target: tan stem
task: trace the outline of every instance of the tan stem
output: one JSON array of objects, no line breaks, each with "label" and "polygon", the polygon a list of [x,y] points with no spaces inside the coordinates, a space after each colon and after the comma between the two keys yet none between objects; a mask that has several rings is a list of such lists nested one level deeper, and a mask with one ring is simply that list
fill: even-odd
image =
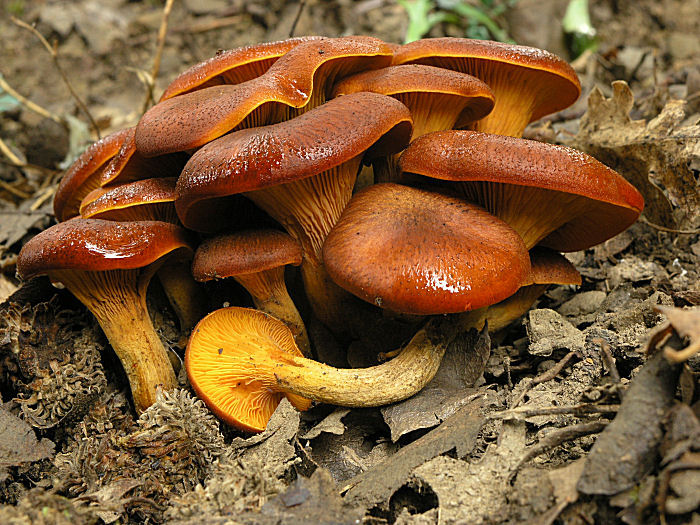
[{"label": "tan stem", "polygon": [[278,387],[285,392],[290,392],[315,401],[349,407],[369,407],[385,405],[408,398],[420,391],[435,375],[447,348],[461,330],[483,323],[485,313],[484,309],[459,315],[431,318],[425,326],[419,330],[404,349],[392,360],[376,366],[358,369],[341,369],[287,354],[274,366],[274,374]]},{"label": "tan stem", "polygon": [[157,275],[172,307],[179,320],[181,332],[188,334],[191,330],[202,318],[205,314],[205,301],[203,293],[191,274],[189,262],[182,261],[167,264],[161,267]]}]

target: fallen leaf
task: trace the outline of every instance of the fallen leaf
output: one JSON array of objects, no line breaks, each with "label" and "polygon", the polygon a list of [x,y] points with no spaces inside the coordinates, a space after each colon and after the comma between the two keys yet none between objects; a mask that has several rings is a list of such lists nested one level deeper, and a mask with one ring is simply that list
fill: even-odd
[{"label": "fallen leaf", "polygon": [[688,346],[681,350],[676,350],[669,347],[664,347],[664,355],[672,362],[677,363],[685,361],[694,355],[700,352],[700,307],[696,307],[685,309],[667,306],[657,305],[655,309],[666,316],[670,325],[681,338],[687,338],[689,342]]},{"label": "fallen leaf", "polygon": [[340,435],[344,433],[346,428],[342,421],[342,419],[351,411],[348,409],[337,408],[320,422],[304,434],[300,436],[300,439],[314,439],[324,432],[337,435]]},{"label": "fallen leaf", "polygon": [[404,401],[390,405],[381,409],[382,416],[391,430],[391,438],[394,443],[403,435],[418,429],[430,428],[438,425],[462,406],[470,402],[474,393],[473,385],[482,375],[490,354],[490,338],[486,329],[479,333],[474,329],[459,335],[448,347],[436,375],[419,393]]},{"label": "fallen leaf", "polygon": [[45,438],[38,440],[33,430],[29,425],[12,414],[0,408],[0,481],[5,480],[9,475],[7,467],[15,466],[48,458],[53,456],[55,447],[54,443]]},{"label": "fallen leaf", "polygon": [[700,192],[690,165],[700,157],[700,125],[681,126],[687,116],[685,102],[681,100],[671,100],[656,118],[648,122],[630,119],[629,114],[634,104],[634,96],[625,81],[616,81],[612,84],[613,96],[607,99],[598,88],[594,88],[588,99],[588,110],[581,120],[580,129],[574,140],[574,145],[616,170],[640,190],[645,200],[645,216],[653,223],[670,228],[692,229],[700,226]]}]

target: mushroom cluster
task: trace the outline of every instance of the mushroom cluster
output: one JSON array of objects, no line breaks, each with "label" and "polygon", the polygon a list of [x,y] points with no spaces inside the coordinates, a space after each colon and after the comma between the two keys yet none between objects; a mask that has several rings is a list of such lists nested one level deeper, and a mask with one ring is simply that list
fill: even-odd
[{"label": "mushroom cluster", "polygon": [[[146,291],[152,276],[157,275],[189,340],[184,361],[192,387],[220,418],[247,431],[261,431],[283,395],[302,411],[314,401],[350,406],[376,406],[404,399],[419,391],[435,374],[445,349],[460,330],[470,327],[500,329],[524,313],[549,284],[579,284],[581,276],[559,252],[584,250],[630,227],[644,208],[640,193],[617,173],[577,150],[519,138],[528,123],[573,104],[580,94],[580,84],[570,65],[546,51],[516,45],[456,38],[426,39],[399,47],[368,36],[335,38],[305,37],[225,51],[179,75],[135,127],[117,132],[91,146],[64,175],[53,202],[58,223],[26,243],[16,265],[22,279],[44,274],[64,285],[93,312],[124,366],[138,411],[154,402],[156,389],[175,386],[175,373],[146,308]],[[408,318],[415,322],[415,335],[400,350],[376,348],[392,359],[364,369],[334,368],[313,359],[321,353],[311,342],[304,324],[313,315],[344,345],[378,330],[392,331],[391,319]],[[248,291],[257,310],[235,306],[209,312],[199,282],[233,278]],[[285,267],[299,266],[305,300],[286,288]],[[299,303],[310,306],[308,315],[300,315]]]}]

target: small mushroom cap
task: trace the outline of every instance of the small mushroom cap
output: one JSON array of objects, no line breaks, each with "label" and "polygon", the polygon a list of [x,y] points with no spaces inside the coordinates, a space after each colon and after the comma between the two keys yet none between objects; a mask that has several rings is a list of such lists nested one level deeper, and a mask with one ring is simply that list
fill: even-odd
[{"label": "small mushroom cap", "polygon": [[148,157],[197,148],[233,130],[265,125],[285,120],[290,107],[305,111],[324,103],[336,76],[387,65],[391,60],[391,50],[381,40],[370,37],[345,37],[307,41],[297,46],[282,57],[263,75],[237,85],[214,86],[166,100],[155,105],[144,114],[136,128],[136,147],[141,154]]},{"label": "small mushroom cap", "polygon": [[196,281],[204,281],[229,277],[238,275],[255,273],[291,264],[297,266],[302,262],[302,252],[299,243],[287,234],[276,230],[250,230],[232,234],[215,237],[205,241],[200,245],[195,254],[192,266],[192,272]]},{"label": "small mushroom cap", "polygon": [[79,215],[79,207],[82,200],[88,193],[99,186],[99,181],[102,173],[106,168],[110,161],[119,151],[123,143],[132,131],[131,129],[125,129],[109,135],[91,145],[69,168],[63,176],[54,196],[54,214],[60,222]]},{"label": "small mushroom cap", "polygon": [[528,280],[522,286],[544,284],[567,285],[581,285],[582,281],[581,275],[572,263],[558,252],[544,247],[539,246],[530,250],[531,271]]},{"label": "small mushroom cap", "polygon": [[178,215],[185,226],[189,227],[189,213],[197,214],[195,208],[205,204],[210,199],[265,188],[313,176],[337,166],[366,152],[370,155],[390,154],[400,151],[409,141],[412,130],[412,122],[408,108],[391,97],[365,92],[340,97],[291,120],[268,126],[234,132],[204,146],[191,157],[178,180],[176,207]]},{"label": "small mushroom cap", "polygon": [[[412,64],[408,65],[392,66],[376,70],[362,72],[345,78],[336,84],[332,97],[363,91],[368,91],[396,97],[411,108],[407,101],[408,97],[422,96],[427,98],[431,94],[445,96],[446,104],[450,104],[455,115],[455,120],[471,121],[483,118],[490,112],[494,104],[494,96],[488,86],[480,80],[472,76],[446,69],[423,65]],[[417,99],[414,104],[420,104]]]},{"label": "small mushroom cap", "polygon": [[[185,355],[185,365],[190,382],[196,393],[218,417],[230,424],[246,431],[257,432],[264,430],[271,416],[284,394],[277,389],[274,373],[274,359],[283,359],[286,354],[302,357],[290,330],[284,323],[265,313],[255,310],[236,307],[231,307],[214,311],[202,319],[193,330]],[[288,399],[299,411],[310,408],[310,401],[293,394],[287,394]],[[272,359],[257,359],[251,364],[254,354],[270,354]]]},{"label": "small mushroom cap", "polygon": [[109,270],[142,268],[177,250],[185,249],[191,251],[186,231],[179,227],[169,223],[157,221],[117,222],[98,219],[75,218],[55,225],[33,237],[22,249],[17,261],[17,273],[23,280],[58,270],[105,271]]},{"label": "small mushroom cap", "polygon": [[521,238],[507,225],[481,208],[454,197],[394,184],[378,184],[366,188],[355,195],[328,236],[323,248],[324,263],[332,279],[342,287],[366,301],[397,312],[423,315],[460,312],[476,309],[496,303],[515,293],[527,278],[530,270],[529,256]]},{"label": "small mushroom cap", "polygon": [[510,68],[517,75],[525,75],[528,70],[541,79],[537,84],[542,91],[532,112],[531,122],[548,114],[563,109],[574,103],[580,94],[580,82],[575,72],[568,63],[550,52],[536,48],[492,41],[445,37],[418,40],[404,45],[395,51],[393,64],[417,63],[437,66],[464,72],[485,80],[491,85],[484,72],[489,68],[504,66],[502,75]]},{"label": "small mushroom cap", "polygon": [[[623,231],[636,221],[644,206],[642,195],[619,174],[593,158],[575,149],[512,137],[468,131],[445,131],[428,134],[414,141],[401,155],[399,166],[403,174],[415,174],[436,179],[459,182],[487,182],[552,191],[551,209],[539,208],[537,220],[543,224],[557,216],[552,211],[557,206],[556,194],[580,197],[575,208],[569,204],[571,215],[562,226],[557,225],[539,244],[560,251],[576,251],[587,248],[604,241]],[[500,207],[499,212],[515,216],[527,198],[527,192],[522,191],[522,196],[502,200],[500,195],[490,195],[488,205]]]},{"label": "small mushroom cap", "polygon": [[301,43],[311,40],[317,40],[323,38],[315,36],[302,36],[279,41],[256,44],[220,52],[213,57],[191,67],[176,77],[165,90],[160,99],[161,101],[202,88],[223,84],[238,84],[264,74],[277,59]]},{"label": "small mushroom cap", "polygon": [[130,208],[168,203],[174,203],[176,179],[175,177],[165,177],[140,180],[114,187],[103,187],[95,189],[84,198],[80,208],[82,218],[100,218],[113,212]]}]

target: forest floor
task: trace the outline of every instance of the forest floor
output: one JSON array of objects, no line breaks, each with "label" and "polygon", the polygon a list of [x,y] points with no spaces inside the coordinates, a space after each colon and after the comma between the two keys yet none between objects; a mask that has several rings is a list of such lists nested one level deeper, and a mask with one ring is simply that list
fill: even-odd
[{"label": "forest floor", "polygon": [[[590,9],[600,46],[573,61],[584,91],[575,106],[528,126],[526,137],[579,148],[617,170],[643,193],[647,207],[641,219],[628,230],[596,248],[567,255],[584,277],[581,287],[554,287],[520,320],[499,334],[464,333],[449,348],[442,367],[429,387],[410,400],[380,409],[343,409],[321,405],[301,414],[283,401],[263,434],[251,436],[221,425],[193,394],[181,372],[181,389],[166,394],[138,419],[130,403],[125,377],[94,319],[69,294],[40,279],[22,285],[15,277],[16,254],[30,237],[53,224],[52,197],[63,169],[96,137],[135,124],[148,103],[146,82],[152,69],[163,12],[162,2],[116,0],[63,2],[4,0],[0,2],[0,78],[6,85],[0,93],[0,197],[0,523],[386,523],[409,524],[490,523],[700,523],[700,355],[678,365],[671,358],[700,339],[700,0],[595,1]],[[308,0],[299,15],[299,3],[276,0],[183,0],[174,4],[153,91],[156,98],[176,74],[222,49],[286,38],[294,25],[295,35],[373,35],[390,42],[402,42],[409,22],[402,6],[390,0]],[[567,58],[560,21],[567,2],[519,0],[496,20],[517,43],[547,48]],[[154,321],[167,342],[179,341],[169,312],[156,307]],[[434,25],[429,36],[463,36],[465,29],[446,23]],[[10,15],[31,25],[51,43],[48,50],[33,31],[13,21]],[[153,305],[164,300],[154,289]],[[7,93],[12,88],[28,100]]]}]

